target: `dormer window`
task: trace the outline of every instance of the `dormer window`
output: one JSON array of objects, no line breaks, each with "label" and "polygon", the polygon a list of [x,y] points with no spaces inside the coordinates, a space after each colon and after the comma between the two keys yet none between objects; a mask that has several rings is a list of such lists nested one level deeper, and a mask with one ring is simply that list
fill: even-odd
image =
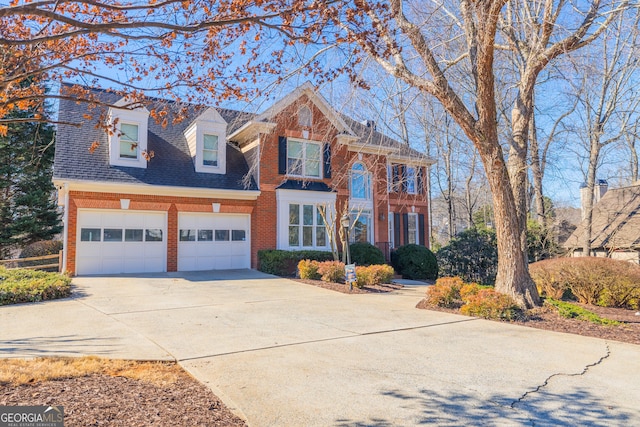
[{"label": "dormer window", "polygon": [[196,172],[207,173],[226,174],[226,133],[227,123],[214,108],[208,108],[194,120],[192,124],[185,130],[184,135],[191,154]]},{"label": "dormer window", "polygon": [[203,134],[203,162],[204,166],[209,166],[218,167],[218,136],[210,134]]},{"label": "dormer window", "polygon": [[126,109],[131,103],[124,99],[117,103],[109,110],[109,122],[111,126],[109,140],[109,158],[111,166],[120,166],[142,168],[147,168],[147,161],[142,154],[147,151],[147,141],[149,112],[145,107],[141,106],[131,109]]},{"label": "dormer window", "polygon": [[120,150],[119,157],[122,159],[138,159],[139,132],[139,126],[136,124],[122,123],[120,126]]},{"label": "dormer window", "polygon": [[299,126],[307,128],[311,128],[312,126],[312,114],[311,109],[307,106],[302,106],[298,111],[298,122]]}]

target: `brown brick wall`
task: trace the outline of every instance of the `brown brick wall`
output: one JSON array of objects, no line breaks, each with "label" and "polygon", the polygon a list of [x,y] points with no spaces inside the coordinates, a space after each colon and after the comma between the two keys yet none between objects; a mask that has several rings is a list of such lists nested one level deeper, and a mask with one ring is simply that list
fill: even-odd
[{"label": "brown brick wall", "polygon": [[[178,243],[178,211],[193,212],[213,212],[212,203],[221,203],[220,213],[252,213],[257,205],[255,200],[241,200],[189,197],[164,196],[158,195],[141,195],[121,193],[107,193],[70,191],[69,196],[67,258],[67,271],[74,274],[76,269],[77,214],[79,208],[108,209],[120,210],[120,199],[130,199],[129,210],[164,211],[168,213],[167,236],[167,271],[177,271]],[[255,267],[255,241],[252,235],[252,267]],[[252,234],[255,235],[254,228],[255,226],[252,219]]]}]

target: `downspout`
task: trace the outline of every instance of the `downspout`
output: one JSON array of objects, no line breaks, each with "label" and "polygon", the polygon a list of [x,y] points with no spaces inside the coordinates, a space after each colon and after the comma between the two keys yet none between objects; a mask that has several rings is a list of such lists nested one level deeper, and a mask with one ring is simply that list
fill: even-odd
[{"label": "downspout", "polygon": [[63,252],[62,267],[61,269],[64,274],[67,270],[68,248],[68,231],[69,221],[68,223],[69,215],[69,185],[66,181],[63,185],[64,193],[64,213],[63,222],[64,226],[63,239]]}]

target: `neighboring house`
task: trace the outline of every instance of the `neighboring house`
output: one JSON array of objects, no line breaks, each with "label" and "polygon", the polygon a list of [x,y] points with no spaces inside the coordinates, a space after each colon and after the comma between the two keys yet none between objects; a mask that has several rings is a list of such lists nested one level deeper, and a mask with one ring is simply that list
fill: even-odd
[{"label": "neighboring house", "polygon": [[[434,162],[422,154],[377,132],[373,123],[361,124],[337,112],[306,83],[258,116],[231,110],[190,106],[186,119],[174,124],[171,116],[163,128],[153,117],[154,103],[131,110],[110,92],[96,92],[105,104],[116,105],[107,111],[92,111],[93,119],[86,118],[87,105],[61,100],[59,122],[83,124],[79,127],[61,124],[57,133],[54,181],[65,210],[64,269],[71,274],[99,274],[133,272],[158,272],[242,268],[256,268],[259,249],[331,250],[320,209],[333,218],[347,204],[355,224],[350,241],[368,241],[385,251],[409,243],[429,245],[428,166]],[[111,135],[97,123],[101,113],[116,131]],[[162,101],[170,111],[179,109],[172,102]]]},{"label": "neighboring house", "polygon": [[[640,184],[616,189],[607,190],[607,181],[599,181],[595,189],[595,197],[597,201],[594,205],[591,236],[591,243],[592,255],[630,261],[640,263]],[[583,220],[564,244],[564,247],[570,251],[573,256],[582,256],[582,241],[587,223]]]}]

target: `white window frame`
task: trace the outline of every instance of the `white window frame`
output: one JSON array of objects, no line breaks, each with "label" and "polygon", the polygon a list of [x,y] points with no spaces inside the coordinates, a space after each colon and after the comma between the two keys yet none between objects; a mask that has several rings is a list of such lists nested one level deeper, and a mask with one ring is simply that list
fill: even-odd
[{"label": "white window frame", "polygon": [[[323,222],[321,225],[322,218],[318,210],[324,207],[320,204],[288,202],[289,211],[290,213],[293,206],[297,206],[298,214],[298,223],[293,225],[289,219],[289,224],[287,229],[288,243],[291,247],[298,248],[303,250],[318,249],[327,249],[329,244],[326,227]],[[312,207],[312,224],[304,224],[304,212],[306,207]],[[305,228],[311,228],[311,237],[312,245],[304,245],[304,232]],[[291,228],[296,227],[298,231],[298,245],[291,245]],[[322,229],[322,231],[325,235],[325,245],[318,245],[318,229]]]},{"label": "white window frame", "polygon": [[[135,123],[126,121],[118,122],[118,135],[119,139],[118,150],[118,156],[120,160],[137,161],[140,155],[139,145],[140,143],[140,127],[139,123]],[[137,126],[137,131],[136,140],[128,141],[123,141],[122,138],[123,134],[121,130],[123,125],[133,126]],[[136,155],[135,157],[123,156],[122,147],[123,142],[131,143],[131,145],[135,144],[135,151]]]},{"label": "white window frame", "polygon": [[[350,170],[349,183],[350,195],[351,199],[356,200],[365,200],[367,201],[372,200],[372,174],[368,170],[366,166],[361,162],[355,162],[352,166]],[[365,197],[363,198],[356,197],[353,186],[354,179],[356,175],[361,176],[364,182]],[[362,166],[363,170],[361,171],[355,170],[355,166]]]},{"label": "white window frame", "polygon": [[[202,161],[203,167],[208,168],[214,168],[218,169],[221,161],[220,156],[220,136],[215,133],[211,133],[203,132],[202,139],[203,139],[202,146]],[[205,152],[209,151],[214,152],[217,154],[216,165],[209,165],[205,164]],[[216,150],[211,149],[207,149],[204,144],[205,136],[216,136]]]},{"label": "white window frame", "polygon": [[[419,233],[420,232],[419,227],[419,221],[418,214],[416,213],[408,213],[407,225],[408,235],[408,242],[405,242],[405,244],[410,244],[410,243],[418,245],[420,244]],[[409,223],[410,225],[412,217],[415,222],[415,229],[414,233],[411,233],[411,230],[409,226]],[[411,241],[412,235],[415,241],[413,242]]]},{"label": "white window frame", "polygon": [[[407,181],[406,186],[408,194],[417,194],[418,185],[417,180],[417,166],[406,165],[406,177]],[[413,171],[411,176],[410,171]],[[409,186],[412,185],[413,189]]]},{"label": "white window frame", "polygon": [[[202,114],[183,132],[191,155],[194,162],[195,171],[201,173],[226,174],[226,158],[227,142],[226,137],[227,123],[214,108],[209,108]],[[204,165],[204,135],[210,135],[217,136],[218,140],[217,152],[218,151],[217,165]]]},{"label": "white window frame", "polygon": [[352,210],[350,215],[351,221],[351,229],[349,235],[349,240],[351,243],[355,243],[354,234],[354,229],[353,225],[357,219],[355,218],[360,219],[364,217],[368,217],[369,226],[367,232],[367,236],[366,241],[369,243],[374,244],[374,234],[373,232],[374,228],[373,211],[369,209],[363,209],[359,210]]},{"label": "white window frame", "polygon": [[[109,138],[109,155],[110,165],[115,166],[119,166],[143,168],[147,168],[147,161],[142,153],[147,151],[148,129],[148,124],[149,112],[143,107],[131,110],[123,109],[112,107],[109,111],[109,122],[111,126]],[[120,146],[121,140],[121,124],[135,125],[138,126],[138,138],[136,150],[136,158],[126,157],[121,157],[121,150]]]},{"label": "white window frame", "polygon": [[[290,190],[276,189],[277,215],[277,225],[276,229],[277,237],[277,249],[290,250],[307,250],[311,249],[318,250],[330,251],[329,236],[326,236],[326,246],[317,246],[317,236],[315,227],[318,227],[317,222],[317,209],[319,206],[328,208],[326,214],[328,219],[335,218],[335,213],[336,193],[332,192],[324,192],[300,190]],[[314,219],[313,246],[302,246],[302,223],[303,205],[314,205]],[[289,246],[289,204],[296,204],[300,205],[300,227],[299,240],[300,246]]]},{"label": "white window frame", "polygon": [[[323,143],[319,141],[308,140],[292,138],[287,138],[287,157],[286,161],[287,169],[287,175],[293,177],[307,178],[314,179],[323,179],[323,172],[324,167],[323,163]],[[302,144],[302,152],[303,156],[302,161],[302,174],[295,174],[290,172],[289,164],[290,154],[289,144],[293,142]],[[308,175],[306,170],[307,168],[306,148],[308,144],[318,145],[319,149],[318,167],[319,175]]]},{"label": "white window frame", "polygon": [[395,248],[395,244],[394,239],[395,239],[394,228],[394,213],[390,212],[388,212],[388,227],[389,239],[388,237],[390,248]]}]

